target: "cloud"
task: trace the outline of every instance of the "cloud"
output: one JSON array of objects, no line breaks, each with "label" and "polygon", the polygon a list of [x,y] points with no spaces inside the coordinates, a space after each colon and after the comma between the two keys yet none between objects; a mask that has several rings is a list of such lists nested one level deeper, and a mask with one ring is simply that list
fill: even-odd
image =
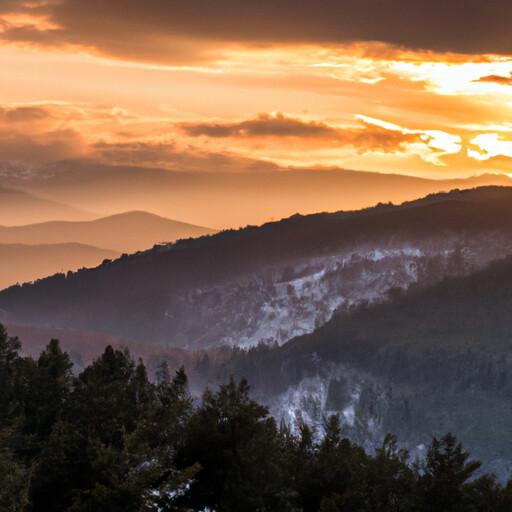
[{"label": "cloud", "polygon": [[371,122],[364,118],[359,119],[359,125],[348,127],[339,128],[320,121],[305,121],[279,113],[276,114],[259,114],[256,118],[237,122],[215,122],[183,123],[179,125],[186,134],[193,137],[203,136],[215,139],[224,138],[234,138],[243,142],[249,140],[261,144],[268,140],[288,146],[288,139],[295,139],[308,147],[339,147],[350,146],[363,153],[368,151],[397,152],[403,151],[407,144],[422,143],[421,133],[409,132],[399,129],[394,129]]},{"label": "cloud", "polygon": [[62,159],[75,158],[84,154],[87,146],[79,132],[61,120],[66,116],[65,112],[49,105],[23,105],[15,106],[5,105],[0,107],[0,156],[3,162],[9,161],[22,162],[32,164],[43,164]]},{"label": "cloud", "polygon": [[469,157],[479,161],[486,161],[496,157],[503,157],[512,158],[512,140],[508,140],[496,133],[484,133],[486,134],[481,134],[473,138],[469,143],[477,149],[468,148],[467,153]]},{"label": "cloud", "polygon": [[0,13],[28,13],[35,17],[32,22],[4,23],[2,37],[7,40],[31,42],[37,44],[71,44],[83,46],[101,53],[124,58],[173,63],[197,60],[210,60],[218,56],[217,50],[224,45],[301,44],[335,45],[356,42],[380,42],[415,49],[474,54],[491,53],[512,54],[512,39],[508,36],[512,17],[512,3],[503,1],[463,0],[444,1],[440,0],[424,1],[396,0],[389,2],[378,0],[325,0],[319,3],[293,0],[276,0],[272,2],[241,2],[237,0],[145,0],[65,0],[40,2],[12,1],[0,3]]},{"label": "cloud", "polygon": [[222,148],[211,150],[193,146],[186,140],[175,140],[171,139],[172,129],[169,120],[141,123],[139,118],[119,108],[101,107],[67,104],[48,104],[0,105],[0,156],[3,166],[13,163],[27,164],[32,168],[63,160],[89,159],[109,164],[140,165],[188,171],[214,171],[222,172],[268,170],[278,168],[274,164],[245,156],[232,154]]},{"label": "cloud", "polygon": [[143,165],[153,167],[162,167],[173,170],[199,172],[240,172],[270,170],[275,170],[279,167],[271,163],[221,152],[203,151],[195,147],[183,148],[173,142],[162,143],[140,142],[130,142],[116,143],[98,142],[92,146],[91,157],[108,164],[125,165]]},{"label": "cloud", "polygon": [[205,121],[173,123],[171,118],[141,119],[122,109],[105,106],[63,104],[46,104],[0,105],[0,153],[3,161],[25,162],[32,165],[41,165],[61,160],[88,158],[108,164],[157,167],[185,171],[241,172],[276,169],[280,166],[296,165],[339,164],[347,158],[373,154],[376,158],[384,154],[400,157],[418,157],[429,164],[444,165],[443,157],[461,151],[461,137],[441,130],[426,130],[412,129],[359,114],[350,124],[336,125],[323,120],[308,120],[281,113],[261,113],[253,118],[237,121]]},{"label": "cloud", "polygon": [[22,161],[27,163],[40,165],[58,160],[79,157],[84,153],[85,147],[81,136],[73,130],[68,129],[36,134],[28,134],[10,130],[0,129],[0,154],[3,161]]},{"label": "cloud", "polygon": [[233,123],[184,123],[180,126],[189,136],[197,136],[204,135],[210,137],[265,137],[269,136],[274,137],[292,137],[337,138],[337,130],[324,123],[312,121],[306,122],[296,118],[288,117],[281,113],[273,114],[261,113],[254,119]]},{"label": "cloud", "polygon": [[0,121],[11,123],[20,123],[33,122],[45,120],[48,120],[51,116],[50,112],[44,108],[36,106],[22,106],[18,107],[4,108],[0,107]]},{"label": "cloud", "polygon": [[473,80],[476,82],[493,83],[501,85],[512,85],[512,75],[507,76],[495,75],[488,75],[490,76],[485,76],[480,78],[476,80]]}]

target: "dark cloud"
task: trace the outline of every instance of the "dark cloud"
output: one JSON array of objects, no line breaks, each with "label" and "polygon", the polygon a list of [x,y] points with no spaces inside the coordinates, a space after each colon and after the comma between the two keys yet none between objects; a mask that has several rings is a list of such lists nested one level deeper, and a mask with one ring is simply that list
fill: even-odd
[{"label": "dark cloud", "polygon": [[480,82],[495,83],[501,85],[512,85],[512,75],[508,76],[492,75],[488,75],[490,76],[485,76],[480,78],[474,81],[476,82]]},{"label": "dark cloud", "polygon": [[14,107],[10,106],[0,106],[0,158],[5,161],[25,162],[31,164],[42,164],[62,159],[74,158],[83,154],[86,146],[80,134],[74,129],[57,126],[54,122],[54,115],[50,110],[42,106],[27,105]]},{"label": "dark cloud", "polygon": [[[465,53],[512,53],[512,39],[509,34],[512,18],[512,2],[495,0],[335,0],[246,0],[186,0],[60,0],[38,4],[36,13],[46,13],[59,29],[41,32],[34,27],[19,27],[5,30],[2,37],[13,40],[25,40],[48,44],[69,43],[86,45],[99,51],[113,55],[157,61],[175,62],[187,59],[209,59],[215,41],[248,44],[303,43],[337,44],[359,41],[379,41],[410,48]],[[0,2],[0,10],[27,9],[26,2]]]},{"label": "dark cloud", "polygon": [[45,120],[51,117],[51,115],[45,108],[30,106],[21,106],[23,107],[4,108],[0,107],[0,121],[15,123],[21,123]]},{"label": "dark cloud", "polygon": [[91,146],[95,155],[105,160],[118,163],[129,164],[134,164],[151,163],[156,164],[169,159],[169,156],[175,154],[175,146],[171,143],[156,143],[138,142],[116,143],[109,143],[101,141]]},{"label": "dark cloud", "polygon": [[301,139],[317,146],[351,146],[361,151],[379,150],[384,151],[395,151],[406,143],[421,142],[420,135],[415,133],[404,133],[400,131],[388,130],[372,124],[362,123],[360,127],[348,128],[337,128],[321,122],[307,122],[280,114],[275,115],[261,114],[254,119],[233,123],[207,123],[203,122],[195,123],[184,123],[179,126],[188,136],[204,136],[214,138],[224,138],[231,137],[240,139],[283,138],[294,138]]},{"label": "dark cloud", "polygon": [[28,134],[10,130],[0,129],[0,154],[3,161],[16,161],[34,164],[42,164],[69,158],[75,158],[79,156],[83,153],[83,142],[79,134],[72,130],[59,130],[38,134]]},{"label": "dark cloud", "polygon": [[251,171],[274,170],[278,167],[271,163],[224,153],[219,153],[202,151],[196,148],[179,148],[173,143],[128,142],[124,143],[114,143],[100,142],[92,145],[90,156],[106,163],[120,165],[141,165],[162,167],[182,171],[207,172],[242,172]]},{"label": "dark cloud", "polygon": [[337,137],[337,131],[326,124],[317,122],[306,122],[280,114],[275,115],[263,114],[259,114],[257,118],[236,123],[185,123],[181,125],[182,129],[189,135],[194,136],[204,135],[210,137],[259,137],[272,136],[295,137],[311,137],[316,138]]}]

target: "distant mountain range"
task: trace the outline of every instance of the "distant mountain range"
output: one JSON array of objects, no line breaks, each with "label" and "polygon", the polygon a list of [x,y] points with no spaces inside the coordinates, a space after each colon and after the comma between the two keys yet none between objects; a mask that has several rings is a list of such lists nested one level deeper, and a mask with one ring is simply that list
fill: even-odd
[{"label": "distant mountain range", "polygon": [[79,243],[107,249],[121,253],[130,253],[149,248],[158,243],[168,243],[183,238],[195,237],[213,233],[211,229],[164,218],[144,212],[138,212],[134,211],[89,221],[53,221],[31,225],[8,227],[0,226],[0,242],[8,244],[32,244]]},{"label": "distant mountain range", "polygon": [[187,347],[207,347],[229,344],[251,346],[263,341],[282,343],[297,335],[313,331],[330,319],[336,310],[346,310],[362,302],[383,300],[394,288],[407,288],[416,282],[426,286],[446,276],[481,267],[491,260],[512,252],[512,188],[486,187],[478,189],[439,194],[398,206],[386,205],[359,211],[294,217],[260,227],[226,232],[160,247],[66,276],[60,275],[29,285],[9,289],[0,294],[0,307],[11,322],[93,330],[118,336]]},{"label": "distant mountain range", "polygon": [[[0,293],[0,320],[12,325],[34,351],[46,337],[63,337],[77,361],[91,358],[108,339],[124,345],[151,362],[152,369],[160,359],[187,365],[196,390],[205,383],[214,386],[230,376],[249,378],[257,398],[266,403],[275,417],[295,426],[298,418],[319,429],[328,414],[339,413],[345,434],[371,450],[379,446],[387,432],[395,432],[414,456],[423,455],[431,436],[453,431],[485,466],[503,480],[512,474],[512,444],[510,440],[512,376],[510,357],[512,325],[512,187],[489,186],[432,195],[397,206],[386,204],[357,211],[292,216],[282,221],[180,241],[102,263],[99,267],[55,276],[28,285],[12,287]],[[230,352],[225,345],[238,347]]]},{"label": "distant mountain range", "polygon": [[[330,212],[359,209],[390,201],[397,203],[418,198],[430,193],[488,185],[512,185],[512,180],[504,175],[489,174],[466,179],[433,180],[402,175],[343,170],[291,170],[279,169],[266,171],[242,172],[180,172],[152,168],[109,166],[91,162],[72,161],[52,165],[50,169],[37,171],[29,178],[18,179],[14,176],[3,178],[4,186],[14,186],[45,197],[97,213],[103,216],[131,210],[147,211],[169,218],[178,218],[197,225],[205,225],[216,229],[258,224],[287,217],[296,213],[307,214],[325,211]],[[0,217],[0,224],[9,224]],[[66,219],[61,216],[53,219]]]},{"label": "distant mountain range", "polygon": [[9,225],[21,225],[36,222],[42,222],[53,219],[86,220],[95,217],[92,213],[56,201],[45,199],[36,195],[20,190],[0,187],[0,224]]},{"label": "distant mountain range", "polygon": [[105,218],[88,221],[51,221],[43,223],[20,226],[0,226],[0,289],[18,283],[28,282],[58,273],[63,273],[85,267],[95,267],[106,259],[115,259],[123,253],[130,253],[149,248],[159,243],[169,243],[181,238],[190,238],[214,232],[210,229],[179,222],[143,212],[129,212]]}]

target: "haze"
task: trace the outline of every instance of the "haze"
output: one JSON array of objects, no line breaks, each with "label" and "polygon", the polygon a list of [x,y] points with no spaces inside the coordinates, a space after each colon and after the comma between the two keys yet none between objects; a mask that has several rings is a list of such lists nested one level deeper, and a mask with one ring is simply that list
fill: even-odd
[{"label": "haze", "polygon": [[[434,192],[490,184],[508,185],[512,158],[512,62],[507,23],[512,8],[502,2],[429,3],[356,1],[296,2],[289,1],[236,3],[231,0],[182,2],[151,0],[142,4],[131,1],[42,0],[37,2],[0,0],[0,57],[5,71],[0,82],[0,226],[21,226],[50,221],[88,221],[137,210],[191,225],[191,229],[161,237],[160,231],[134,229],[134,241],[127,250],[146,249],[156,243],[218,230],[260,224],[292,215],[370,207],[380,202],[402,202]],[[86,239],[71,235],[0,240],[3,244],[86,243],[89,250],[112,251],[117,255],[123,248],[114,240],[107,244],[96,232]]]},{"label": "haze", "polygon": [[[431,178],[462,177],[490,171],[511,172],[512,61],[506,20],[512,9],[506,2],[446,2],[413,3],[400,0],[389,4],[366,1],[326,1],[321,4],[285,1],[252,3],[191,1],[186,3],[152,0],[148,2],[61,0],[31,2],[12,0],[0,2],[0,56],[5,70],[0,86],[3,104],[0,110],[1,158],[29,170],[61,160],[90,159],[104,163],[159,167],[181,171],[254,171],[271,167],[330,167],[401,173]],[[374,14],[369,22],[365,13],[370,9]]]}]

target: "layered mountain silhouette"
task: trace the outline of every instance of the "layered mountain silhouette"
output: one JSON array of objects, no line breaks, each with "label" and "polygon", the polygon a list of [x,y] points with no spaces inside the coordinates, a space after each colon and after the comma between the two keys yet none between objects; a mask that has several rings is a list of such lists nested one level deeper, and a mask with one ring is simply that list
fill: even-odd
[{"label": "layered mountain silhouette", "polygon": [[92,213],[78,208],[72,207],[60,202],[46,199],[25,191],[0,187],[0,225],[20,225],[57,219],[82,220],[90,219],[94,217]]},{"label": "layered mountain silhouette", "polygon": [[512,471],[512,444],[510,440],[512,375],[510,364],[512,291],[512,188],[491,186],[435,194],[399,205],[385,204],[363,210],[293,216],[281,221],[165,244],[73,273],[62,273],[24,286],[14,286],[0,293],[0,319],[29,341],[29,351],[38,349],[45,337],[62,337],[77,363],[94,357],[104,342],[126,347],[150,361],[153,368],[160,359],[189,366],[193,385],[216,384],[231,376],[248,378],[258,399],[266,403],[275,417],[293,425],[299,419],[319,428],[328,414],[339,413],[345,434],[372,450],[379,446],[387,432],[395,432],[414,456],[423,455],[432,435],[452,431],[501,479]]},{"label": "layered mountain silhouette", "polygon": [[175,243],[106,263],[97,268],[45,279],[35,284],[12,288],[0,293],[0,307],[11,322],[93,330],[114,335],[181,346],[205,347],[226,344],[250,346],[265,341],[284,343],[295,335],[310,332],[330,319],[336,310],[348,309],[362,302],[383,300],[393,288],[407,289],[413,283],[428,285],[444,277],[479,268],[493,259],[512,252],[512,188],[484,187],[478,189],[439,194],[398,206],[386,205],[359,211],[297,216],[278,222]]},{"label": "layered mountain silhouette", "polygon": [[190,223],[217,228],[225,228],[261,224],[270,220],[284,218],[296,213],[307,214],[318,212],[359,209],[390,201],[397,203],[421,197],[431,193],[487,185],[511,185],[512,181],[507,176],[490,174],[467,179],[433,180],[409,176],[335,169],[331,170],[312,169],[308,170],[278,169],[249,172],[224,172],[212,169],[216,172],[181,172],[150,168],[102,165],[97,163],[72,161],[53,165],[47,171],[41,170],[29,179],[17,180],[12,177],[6,182],[36,194],[99,213],[103,216],[134,209],[152,212],[165,217],[185,219]]},{"label": "layered mountain silhouette", "polygon": [[54,221],[22,226],[0,227],[0,242],[8,244],[32,244],[79,243],[107,249],[120,253],[129,253],[149,248],[158,243],[168,243],[183,238],[188,238],[213,233],[211,229],[160,217],[149,213],[132,211],[104,218],[81,222],[71,221]]}]

